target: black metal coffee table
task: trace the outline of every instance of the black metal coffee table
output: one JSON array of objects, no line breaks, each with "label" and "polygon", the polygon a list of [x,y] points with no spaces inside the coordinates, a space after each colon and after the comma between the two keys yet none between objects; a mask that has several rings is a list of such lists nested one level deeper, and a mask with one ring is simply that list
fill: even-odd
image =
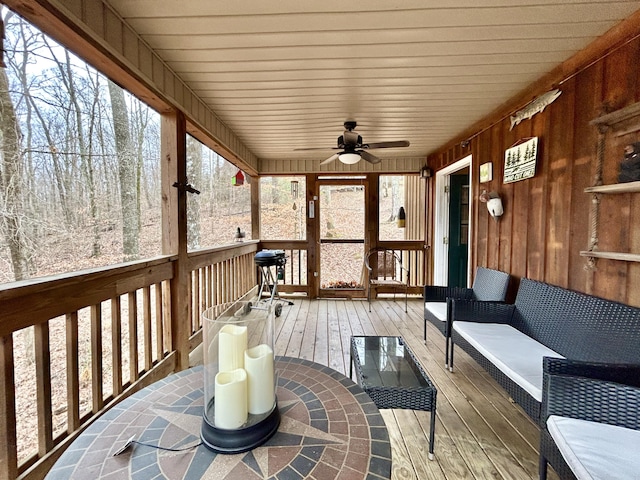
[{"label": "black metal coffee table", "polygon": [[351,336],[351,347],[350,378],[353,373],[353,366],[355,365],[357,381],[374,402],[378,408],[398,408],[427,411],[431,412],[429,447],[429,459],[434,460],[434,439],[437,390],[415,357],[402,338],[398,336],[387,337],[375,336]]}]

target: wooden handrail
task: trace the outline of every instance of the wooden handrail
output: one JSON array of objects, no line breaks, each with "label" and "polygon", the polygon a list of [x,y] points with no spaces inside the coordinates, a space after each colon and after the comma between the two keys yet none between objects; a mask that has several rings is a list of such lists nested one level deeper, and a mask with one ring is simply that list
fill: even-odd
[{"label": "wooden handrail", "polygon": [[[104,267],[81,271],[74,274],[69,273],[0,285],[0,304],[2,304],[2,321],[0,325],[0,337],[58,316],[102,302],[145,286],[172,279],[174,256],[164,256],[154,259],[117,265],[110,268]],[[27,306],[29,314],[25,315],[25,306]]]}]

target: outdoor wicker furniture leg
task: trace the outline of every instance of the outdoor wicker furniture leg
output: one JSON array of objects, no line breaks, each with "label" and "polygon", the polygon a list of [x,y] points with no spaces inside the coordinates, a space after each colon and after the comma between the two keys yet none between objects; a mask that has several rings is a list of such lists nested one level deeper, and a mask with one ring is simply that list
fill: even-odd
[{"label": "outdoor wicker furniture leg", "polygon": [[546,458],[541,455],[540,454],[539,461],[539,480],[547,480],[547,469],[548,467]]},{"label": "outdoor wicker furniture leg", "polygon": [[445,335],[445,368],[449,367],[451,363],[449,359],[450,355],[450,338]]},{"label": "outdoor wicker furniture leg", "polygon": [[426,319],[427,318],[423,319],[424,323],[424,340],[426,346],[427,340],[427,321]]},{"label": "outdoor wicker furniture leg", "polygon": [[429,460],[434,460],[434,449],[435,427],[435,422],[436,412],[435,399],[434,401],[434,405],[433,409],[430,414],[430,431],[429,448],[429,452],[428,456]]}]

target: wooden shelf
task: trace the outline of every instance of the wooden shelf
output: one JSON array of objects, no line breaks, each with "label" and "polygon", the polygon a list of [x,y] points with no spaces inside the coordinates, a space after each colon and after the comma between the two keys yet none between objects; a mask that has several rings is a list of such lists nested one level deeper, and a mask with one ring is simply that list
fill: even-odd
[{"label": "wooden shelf", "polygon": [[590,124],[601,128],[610,128],[618,137],[630,133],[635,132],[640,130],[640,101],[624,108],[615,111],[601,116],[591,121]]},{"label": "wooden shelf", "polygon": [[[591,121],[590,124],[597,127],[599,132],[596,165],[596,175],[594,183],[601,183],[604,160],[605,145],[608,136],[613,135],[617,137],[640,131],[640,101],[610,113],[601,116]],[[588,251],[581,251],[580,255],[589,259],[586,266],[590,269],[595,270],[595,259],[604,259],[640,263],[640,254],[636,253],[605,251],[592,250],[598,246],[598,222],[600,215],[600,201],[591,201],[590,216],[592,220],[589,234],[590,242]],[[640,193],[640,181],[604,185],[597,185],[585,188],[583,192],[595,194],[609,194]],[[605,235],[611,232],[601,232]]]},{"label": "wooden shelf", "polygon": [[636,181],[634,182],[622,183],[606,185],[594,186],[585,188],[585,193],[599,193],[608,194],[631,193],[640,193],[640,181]]},{"label": "wooden shelf", "polygon": [[581,251],[579,255],[586,257],[607,259],[624,261],[631,262],[640,262],[640,254],[626,253],[617,252],[597,251]]}]

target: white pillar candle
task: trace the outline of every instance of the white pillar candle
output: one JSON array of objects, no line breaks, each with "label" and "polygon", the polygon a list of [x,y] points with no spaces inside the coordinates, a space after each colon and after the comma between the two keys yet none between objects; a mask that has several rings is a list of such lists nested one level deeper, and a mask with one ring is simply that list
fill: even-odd
[{"label": "white pillar candle", "polygon": [[267,344],[262,344],[246,350],[244,359],[248,382],[248,411],[252,414],[261,414],[269,412],[273,407],[275,400],[274,356],[273,351]]},{"label": "white pillar candle", "polygon": [[215,380],[215,399],[214,404],[215,426],[222,429],[237,429],[246,423],[248,417],[247,398],[247,375],[244,369],[236,369],[229,372],[221,372],[216,375]]},{"label": "white pillar candle", "polygon": [[240,368],[244,368],[244,353],[247,348],[247,326],[225,325],[220,330],[218,343],[219,351],[219,372],[228,372]]}]

